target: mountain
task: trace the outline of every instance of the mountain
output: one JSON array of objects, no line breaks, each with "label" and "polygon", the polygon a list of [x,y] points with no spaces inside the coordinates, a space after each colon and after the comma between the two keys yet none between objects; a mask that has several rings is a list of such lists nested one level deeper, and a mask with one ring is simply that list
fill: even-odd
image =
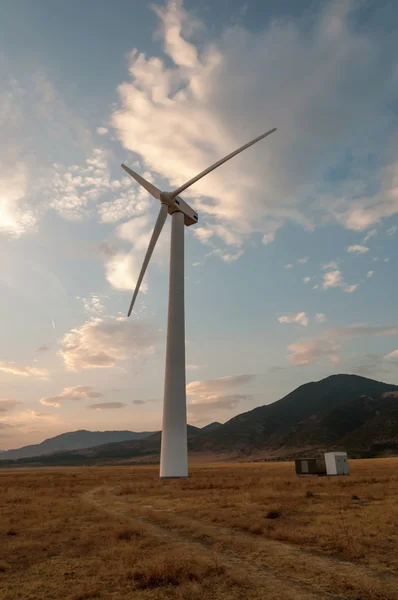
[{"label": "mountain", "polygon": [[201,428],[201,432],[212,432],[222,426],[222,423],[218,422],[213,422]]},{"label": "mountain", "polygon": [[[128,459],[142,459],[148,457],[151,462],[155,456],[159,456],[161,440],[161,432],[155,432],[139,439],[126,439],[122,441],[114,443],[108,443],[88,448],[82,448],[65,451],[52,452],[48,454],[40,456],[37,455],[18,459],[16,461],[12,460],[8,456],[3,459],[0,455],[0,466],[12,466],[17,464],[48,465],[48,466],[59,465],[100,464],[116,461],[122,462]],[[187,424],[187,431],[188,442],[202,433],[203,429]]]},{"label": "mountain", "polygon": [[87,448],[114,442],[120,442],[126,440],[137,440],[145,438],[153,434],[150,432],[116,431],[94,431],[80,430],[78,431],[64,433],[55,437],[44,440],[42,443],[9,450],[0,452],[0,460],[12,460],[37,456],[41,456],[52,453],[57,452]]},{"label": "mountain", "polygon": [[271,404],[259,407],[235,417],[213,432],[206,433],[192,441],[191,446],[192,451],[204,451],[220,454],[231,453],[237,456],[252,455],[259,451],[277,451],[279,457],[291,453],[293,448],[297,454],[303,449],[318,447],[327,448],[337,444],[342,438],[357,427],[362,426],[361,418],[366,420],[370,416],[365,413],[362,417],[364,400],[360,397],[372,398],[388,411],[397,400],[383,398],[383,394],[398,391],[398,386],[383,383],[359,376],[342,374],[330,376],[320,381],[304,384],[280,400]]},{"label": "mountain", "polygon": [[[271,404],[261,406],[233,418],[224,424],[212,423],[201,429],[188,425],[188,442],[190,454],[200,457],[224,459],[254,460],[298,457],[308,453],[315,455],[328,450],[347,450],[351,457],[380,456],[398,452],[398,386],[384,383],[358,376],[357,375],[332,375],[318,382],[312,382],[301,386],[283,398]],[[70,465],[87,464],[101,464],[113,462],[157,462],[159,457],[161,438],[161,432],[156,432],[140,439],[126,439],[122,441],[50,454],[39,458],[25,458],[16,464]]]}]

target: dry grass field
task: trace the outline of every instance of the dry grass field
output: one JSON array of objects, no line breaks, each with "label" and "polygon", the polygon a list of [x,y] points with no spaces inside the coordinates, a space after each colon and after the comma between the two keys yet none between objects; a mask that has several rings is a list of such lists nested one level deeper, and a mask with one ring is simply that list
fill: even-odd
[{"label": "dry grass field", "polygon": [[398,599],[398,459],[351,461],[351,477],[296,477],[292,463],[213,464],[193,465],[191,477],[185,480],[158,480],[158,467],[122,467],[0,470],[0,600],[184,599],[189,600],[260,600],[349,599],[353,600]]}]

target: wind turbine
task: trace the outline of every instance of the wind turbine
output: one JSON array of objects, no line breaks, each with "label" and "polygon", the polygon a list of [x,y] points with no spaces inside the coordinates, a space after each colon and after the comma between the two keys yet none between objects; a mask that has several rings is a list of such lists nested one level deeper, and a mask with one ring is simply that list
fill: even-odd
[{"label": "wind turbine", "polygon": [[200,179],[227,161],[275,131],[273,128],[229,154],[173,191],[163,192],[125,165],[120,166],[161,203],[160,209],[144,260],[128,312],[130,316],[150,259],[168,214],[172,215],[169,285],[168,319],[162,432],[161,445],[160,478],[188,477],[188,467],[186,399],[185,342],[184,289],[184,226],[190,226],[198,223],[198,214],[178,195]]}]

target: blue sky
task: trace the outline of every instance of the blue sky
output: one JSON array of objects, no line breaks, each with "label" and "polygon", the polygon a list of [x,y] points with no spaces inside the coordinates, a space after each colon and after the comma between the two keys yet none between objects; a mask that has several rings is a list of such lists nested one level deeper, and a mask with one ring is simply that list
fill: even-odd
[{"label": "blue sky", "polygon": [[170,222],[166,225],[146,277],[144,289],[131,320],[124,317],[159,207],[119,167],[124,161],[164,189],[177,186],[251,138],[275,126],[278,131],[186,191],[183,197],[199,211],[199,225],[186,230],[186,337],[189,422],[200,426],[214,420],[224,421],[241,412],[277,399],[303,383],[339,372],[355,373],[395,383],[398,361],[397,291],[398,217],[397,99],[398,83],[397,10],[393,3],[340,0],[325,2],[221,2],[169,1],[152,6],[138,1],[35,2],[2,2],[0,20],[7,25],[0,42],[0,307],[3,320],[0,342],[0,449],[34,443],[61,432],[80,428],[150,430],[160,428],[163,389]]}]

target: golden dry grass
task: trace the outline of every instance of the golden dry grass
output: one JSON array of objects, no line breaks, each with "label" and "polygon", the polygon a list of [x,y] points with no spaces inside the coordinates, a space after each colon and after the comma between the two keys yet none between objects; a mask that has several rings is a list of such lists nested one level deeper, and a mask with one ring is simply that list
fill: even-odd
[{"label": "golden dry grass", "polygon": [[189,479],[159,481],[157,467],[126,467],[0,470],[0,600],[36,600],[147,599],[174,598],[190,600],[283,599],[349,598],[353,600],[398,599],[398,459],[351,461],[352,476],[342,478],[296,477],[292,463],[220,464],[194,465]]}]

